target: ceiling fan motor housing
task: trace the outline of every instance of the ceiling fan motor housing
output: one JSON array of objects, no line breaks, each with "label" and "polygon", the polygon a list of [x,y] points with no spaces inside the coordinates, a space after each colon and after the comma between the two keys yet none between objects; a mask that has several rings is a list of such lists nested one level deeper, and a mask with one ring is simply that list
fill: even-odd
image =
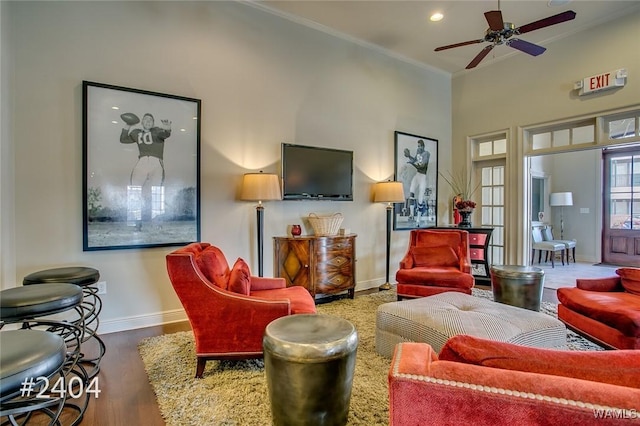
[{"label": "ceiling fan motor housing", "polygon": [[515,24],[508,22],[504,22],[504,27],[502,30],[496,31],[489,28],[487,29],[485,34],[484,41],[490,42],[496,44],[501,44],[507,39],[511,37],[515,32]]}]

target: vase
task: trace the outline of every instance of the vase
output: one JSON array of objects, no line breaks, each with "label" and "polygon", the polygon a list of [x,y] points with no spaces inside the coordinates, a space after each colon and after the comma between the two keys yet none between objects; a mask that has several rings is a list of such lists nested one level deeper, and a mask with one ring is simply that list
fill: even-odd
[{"label": "vase", "polygon": [[298,236],[300,236],[302,231],[300,225],[292,225],[291,228],[291,235],[295,237]]},{"label": "vase", "polygon": [[459,211],[461,217],[461,221],[458,223],[458,227],[467,228],[473,227],[470,219],[472,212],[473,214],[473,209],[465,209],[463,210],[458,210],[458,213]]}]

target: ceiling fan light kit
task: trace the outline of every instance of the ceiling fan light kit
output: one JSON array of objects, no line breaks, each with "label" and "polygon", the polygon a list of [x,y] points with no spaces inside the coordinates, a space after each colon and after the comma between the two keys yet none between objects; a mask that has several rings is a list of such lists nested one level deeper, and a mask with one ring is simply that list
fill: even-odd
[{"label": "ceiling fan light kit", "polygon": [[519,35],[553,25],[572,20],[576,17],[576,13],[570,10],[518,27],[512,23],[504,21],[500,10],[489,11],[484,13],[485,18],[489,26],[483,38],[439,47],[434,51],[440,51],[463,46],[488,42],[491,44],[483,48],[467,66],[466,69],[470,69],[476,67],[488,54],[494,47],[503,44],[533,56],[537,56],[543,53],[547,49],[533,43],[520,39],[511,37],[515,35]]}]

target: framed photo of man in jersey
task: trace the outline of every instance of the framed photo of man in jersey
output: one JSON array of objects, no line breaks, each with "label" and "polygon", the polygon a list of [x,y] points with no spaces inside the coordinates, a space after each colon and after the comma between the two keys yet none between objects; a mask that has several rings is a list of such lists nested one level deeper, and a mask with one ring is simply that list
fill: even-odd
[{"label": "framed photo of man in jersey", "polygon": [[201,100],[92,82],[83,80],[83,251],[140,248],[183,245],[200,240],[200,124]]},{"label": "framed photo of man in jersey", "polygon": [[436,226],[437,215],[438,143],[436,139],[395,131],[395,179],[403,184],[405,203],[395,203],[394,208],[393,225],[395,230],[406,230]]}]

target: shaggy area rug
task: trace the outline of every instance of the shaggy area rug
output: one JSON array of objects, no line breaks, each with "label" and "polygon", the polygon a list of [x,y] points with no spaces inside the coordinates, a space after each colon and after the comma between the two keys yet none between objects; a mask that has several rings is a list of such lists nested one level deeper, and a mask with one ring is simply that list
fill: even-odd
[{"label": "shaggy area rug", "polygon": [[[202,379],[193,379],[196,362],[192,332],[179,332],[145,339],[138,346],[150,381],[156,394],[160,410],[168,425],[250,425],[263,426],[272,423],[263,360],[229,361],[209,361]],[[346,299],[337,300],[317,307],[319,313],[341,317],[351,321],[357,329],[359,338],[348,425],[388,425],[388,406],[387,375],[391,361],[378,355],[375,350],[375,316],[378,305],[397,300],[394,290]],[[568,330],[566,347],[573,350],[603,350]],[[556,316],[556,305],[543,302],[541,311]],[[492,298],[491,291],[474,289],[474,296]]]}]

